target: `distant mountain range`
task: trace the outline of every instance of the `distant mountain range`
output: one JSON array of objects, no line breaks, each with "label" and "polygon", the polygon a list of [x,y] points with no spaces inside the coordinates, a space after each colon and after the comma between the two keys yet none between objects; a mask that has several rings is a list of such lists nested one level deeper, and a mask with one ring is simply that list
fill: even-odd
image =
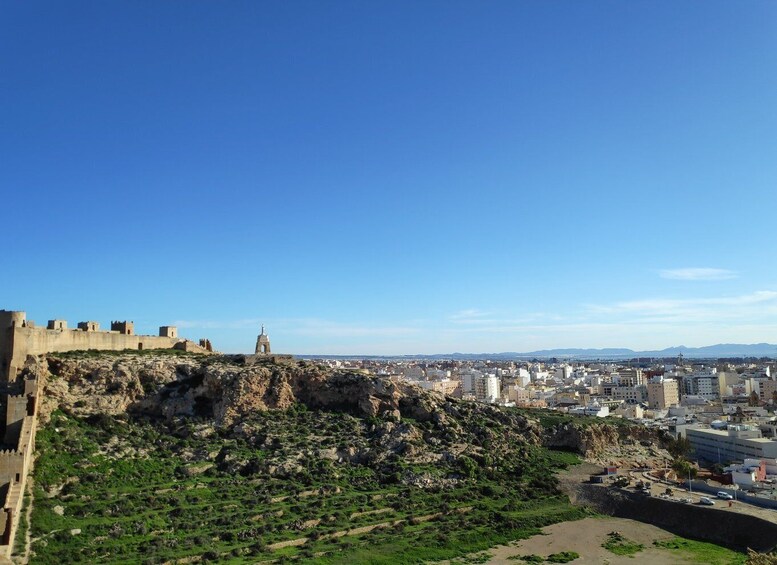
[{"label": "distant mountain range", "polygon": [[777,358],[777,344],[759,343],[757,344],[721,344],[699,347],[676,346],[659,350],[637,351],[625,348],[582,349],[578,348],[560,349],[550,349],[527,352],[475,353],[461,353],[393,356],[347,355],[324,355],[320,356],[308,355],[299,356],[305,358],[360,359],[427,359],[434,360],[451,359],[456,360],[499,359],[503,360],[518,359],[544,359],[553,358],[576,359],[628,359],[642,357],[665,358],[678,357],[681,353],[684,358],[693,359],[752,357],[758,358],[762,357]]},{"label": "distant mountain range", "polygon": [[520,356],[526,355],[540,357],[585,357],[604,358],[613,357],[620,358],[643,357],[676,357],[681,354],[688,358],[758,357],[777,357],[777,345],[766,343],[756,344],[721,344],[699,347],[676,346],[658,350],[635,351],[630,349],[613,348],[597,349],[555,349],[535,351]]}]

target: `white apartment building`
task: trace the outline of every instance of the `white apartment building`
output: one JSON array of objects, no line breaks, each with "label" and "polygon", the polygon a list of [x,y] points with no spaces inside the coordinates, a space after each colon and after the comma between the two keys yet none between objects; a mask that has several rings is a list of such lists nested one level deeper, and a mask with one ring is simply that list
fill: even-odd
[{"label": "white apartment building", "polygon": [[501,383],[499,378],[493,374],[479,376],[475,381],[475,396],[477,400],[485,402],[494,403],[500,398],[501,392]]},{"label": "white apartment building", "polygon": [[532,382],[545,382],[549,377],[549,373],[546,371],[535,369],[530,372]]},{"label": "white apartment building", "polygon": [[720,396],[719,379],[714,368],[707,372],[693,374],[683,377],[683,391],[684,395],[694,396],[698,396],[706,400],[717,400]]},{"label": "white apartment building", "polygon": [[531,376],[528,370],[523,368],[519,368],[516,372],[515,377],[516,384],[522,387],[528,386],[531,382]]},{"label": "white apartment building", "polygon": [[718,430],[702,428],[698,429],[687,428],[685,434],[697,457],[715,462],[742,461],[749,458],[754,459],[777,459],[777,441],[762,437],[760,430],[747,425],[729,425],[727,430]]}]

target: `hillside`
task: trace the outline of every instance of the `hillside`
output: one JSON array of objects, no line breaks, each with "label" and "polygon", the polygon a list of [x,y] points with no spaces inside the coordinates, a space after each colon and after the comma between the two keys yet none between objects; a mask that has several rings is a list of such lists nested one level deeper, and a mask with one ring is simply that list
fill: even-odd
[{"label": "hillside", "polygon": [[[448,558],[536,533],[541,526],[586,515],[558,491],[553,471],[577,460],[573,454],[544,449],[542,426],[521,413],[447,398],[405,384],[349,372],[328,371],[308,362],[253,360],[249,357],[209,357],[151,352],[117,354],[88,352],[46,357],[27,368],[46,379],[34,483],[32,563],[116,563],[207,562],[250,563],[297,558],[325,563],[396,563]],[[572,448],[564,428],[555,426],[557,440]]]}]

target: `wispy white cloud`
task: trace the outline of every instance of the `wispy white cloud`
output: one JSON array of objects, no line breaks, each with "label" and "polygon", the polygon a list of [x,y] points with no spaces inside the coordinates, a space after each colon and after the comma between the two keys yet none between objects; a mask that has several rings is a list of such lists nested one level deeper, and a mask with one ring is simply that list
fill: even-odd
[{"label": "wispy white cloud", "polygon": [[463,321],[465,322],[473,320],[479,320],[491,315],[490,312],[485,311],[477,309],[465,309],[454,313],[449,317],[453,321]]},{"label": "wispy white cloud", "polygon": [[695,298],[681,299],[648,299],[619,302],[612,305],[589,305],[589,309],[596,312],[606,313],[629,312],[650,314],[664,312],[671,312],[691,306],[733,306],[750,305],[777,300],[777,291],[765,290],[744,295],[728,297]]},{"label": "wispy white cloud", "polygon": [[356,353],[385,354],[448,352],[528,351],[556,347],[631,347],[635,349],[657,349],[681,343],[688,345],[705,345],[721,342],[747,342],[768,341],[774,330],[777,317],[777,290],[766,289],[740,295],[684,298],[668,297],[643,298],[602,304],[584,304],[559,312],[510,312],[495,308],[489,311],[475,309],[461,310],[441,318],[407,319],[389,323],[308,318],[245,318],[230,320],[178,320],[175,325],[191,331],[207,330],[210,337],[240,334],[244,340],[243,349],[250,349],[261,322],[265,324],[269,332],[281,345],[298,352],[352,354]]},{"label": "wispy white cloud", "polygon": [[736,319],[761,318],[767,315],[772,315],[777,308],[777,291],[765,290],[743,295],[722,297],[671,299],[667,298],[644,299],[620,302],[608,305],[588,305],[587,309],[590,314],[607,316],[620,319],[638,319],[644,322],[670,322],[679,323],[683,322],[718,321]]},{"label": "wispy white cloud", "polygon": [[740,275],[734,271],[716,268],[682,268],[678,269],[665,269],[658,272],[662,278],[675,280],[696,281],[728,280],[736,278]]},{"label": "wispy white cloud", "polygon": [[[472,309],[468,310],[461,310],[449,316],[448,322],[457,326],[479,326],[481,330],[484,326],[513,327],[543,321],[559,321],[565,319],[559,316],[542,312],[525,313],[518,317],[511,317],[496,315],[493,312]],[[467,329],[462,327],[462,331],[470,331]]]}]

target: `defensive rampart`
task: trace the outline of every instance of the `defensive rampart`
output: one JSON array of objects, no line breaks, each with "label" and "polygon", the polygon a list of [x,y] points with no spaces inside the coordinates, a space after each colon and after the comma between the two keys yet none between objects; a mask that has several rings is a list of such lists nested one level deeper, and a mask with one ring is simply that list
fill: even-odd
[{"label": "defensive rampart", "polygon": [[[28,355],[38,355],[48,353],[95,349],[93,350],[159,349],[180,348],[188,351],[209,352],[209,350],[190,341],[177,337],[177,329],[173,326],[161,326],[160,336],[134,335],[134,325],[129,322],[113,322],[112,326],[121,330],[101,331],[92,328],[100,327],[94,322],[82,322],[77,329],[67,329],[66,321],[52,320],[45,329],[27,321],[25,312],[0,310],[0,381],[13,382],[23,366]],[[208,340],[200,340],[209,343]]]},{"label": "defensive rampart", "polygon": [[116,332],[72,330],[51,330],[40,328],[21,327],[14,330],[12,357],[18,365],[23,365],[27,355],[37,355],[46,353],[93,349],[98,350],[149,349],[164,349],[173,348],[182,339],[166,337],[139,335],[129,335]]},{"label": "defensive rampart", "polygon": [[9,396],[9,403],[24,409],[7,410],[5,443],[8,448],[0,450],[0,484],[5,492],[5,497],[0,514],[0,554],[10,558],[22,508],[25,485],[34,452],[40,389],[38,379],[24,380],[24,394]]}]

